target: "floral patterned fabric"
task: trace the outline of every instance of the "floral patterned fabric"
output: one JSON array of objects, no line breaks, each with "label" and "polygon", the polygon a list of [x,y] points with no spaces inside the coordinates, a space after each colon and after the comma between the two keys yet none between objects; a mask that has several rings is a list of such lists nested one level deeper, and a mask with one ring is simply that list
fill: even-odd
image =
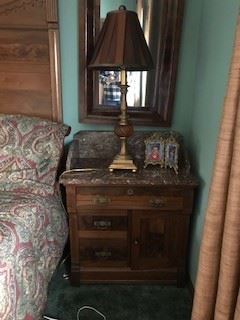
[{"label": "floral patterned fabric", "polygon": [[[0,190],[7,191],[13,190],[29,193],[29,189],[38,194],[44,192],[53,194],[57,169],[62,149],[64,137],[69,129],[66,125],[33,117],[29,117],[20,115],[12,115],[0,114]],[[44,184],[44,191],[36,187],[32,188],[32,181]]]},{"label": "floral patterned fabric", "polygon": [[47,296],[47,286],[53,272],[62,254],[67,235],[67,225],[65,212],[61,204],[55,188],[56,175],[59,161],[63,148],[64,137],[70,128],[65,125],[37,118],[18,115],[6,115],[0,114],[0,320],[40,320]]},{"label": "floral patterned fabric", "polygon": [[65,213],[59,201],[59,197],[53,196],[44,197],[28,194],[0,192],[0,320],[40,320],[47,297],[47,286],[54,270],[61,256],[66,239],[67,233],[67,227]]}]

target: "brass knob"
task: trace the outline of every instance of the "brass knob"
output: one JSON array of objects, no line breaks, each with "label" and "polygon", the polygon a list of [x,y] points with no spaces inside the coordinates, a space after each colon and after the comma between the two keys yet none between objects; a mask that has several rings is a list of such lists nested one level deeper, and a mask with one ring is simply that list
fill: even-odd
[{"label": "brass knob", "polygon": [[127,191],[127,195],[131,196],[134,195],[134,192],[132,188],[129,188]]},{"label": "brass knob", "polygon": [[139,245],[139,240],[137,239],[134,240],[134,245]]},{"label": "brass knob", "polygon": [[112,201],[111,200],[109,197],[97,195],[93,200],[93,203],[96,204],[108,204]]},{"label": "brass knob", "polygon": [[93,221],[93,226],[98,229],[106,229],[111,228],[112,222],[109,220],[97,220]]},{"label": "brass knob", "polygon": [[159,198],[153,198],[155,199],[151,199],[149,202],[151,206],[156,208],[163,207],[165,204],[163,200]]},{"label": "brass knob", "polygon": [[95,257],[105,259],[110,258],[112,256],[112,252],[107,250],[108,251],[104,251],[104,250],[102,251],[95,251],[94,253]]}]

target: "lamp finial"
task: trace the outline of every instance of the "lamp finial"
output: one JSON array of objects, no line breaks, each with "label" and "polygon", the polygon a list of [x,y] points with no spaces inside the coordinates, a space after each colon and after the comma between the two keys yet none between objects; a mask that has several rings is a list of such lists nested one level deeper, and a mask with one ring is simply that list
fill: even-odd
[{"label": "lamp finial", "polygon": [[119,8],[119,10],[127,10],[125,5],[120,5]]}]

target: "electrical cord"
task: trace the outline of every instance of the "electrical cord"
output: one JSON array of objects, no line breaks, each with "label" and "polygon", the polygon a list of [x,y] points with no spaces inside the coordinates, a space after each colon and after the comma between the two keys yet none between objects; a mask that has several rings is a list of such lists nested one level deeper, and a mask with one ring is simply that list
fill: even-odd
[{"label": "electrical cord", "polygon": [[[58,182],[62,176],[67,173],[85,172],[90,172],[99,170],[100,169],[92,168],[78,168],[74,169],[71,169],[63,171],[60,175],[58,179]],[[60,202],[65,212],[66,216],[68,216],[68,214],[65,208],[65,205],[64,205],[62,200],[60,188],[59,187],[58,194],[60,195],[59,200],[60,198]]]},{"label": "electrical cord", "polygon": [[60,179],[64,174],[69,173],[84,172],[90,172],[99,170],[101,169],[93,168],[77,168],[73,169],[65,170],[66,171],[62,172],[59,178]]},{"label": "electrical cord", "polygon": [[80,308],[79,309],[77,313],[77,320],[80,320],[79,316],[81,311],[87,309],[91,310],[98,314],[105,320],[106,320],[106,316],[99,311],[93,307],[89,306],[84,306]]},{"label": "electrical cord", "polygon": [[[83,306],[79,308],[77,312],[77,318],[75,319],[80,320],[80,312],[86,309],[93,311],[99,315],[105,320],[106,320],[106,316],[98,310],[96,308],[89,306]],[[43,318],[43,319],[50,320],[60,320],[60,319],[49,317],[44,315]]]}]

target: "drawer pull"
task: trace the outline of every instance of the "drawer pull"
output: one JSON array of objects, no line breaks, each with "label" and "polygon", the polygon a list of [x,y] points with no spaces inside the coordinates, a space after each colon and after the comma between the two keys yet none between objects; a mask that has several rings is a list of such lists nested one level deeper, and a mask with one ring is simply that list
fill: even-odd
[{"label": "drawer pull", "polygon": [[139,245],[139,240],[137,239],[135,240],[134,241],[134,245]]},{"label": "drawer pull", "polygon": [[107,258],[111,257],[112,253],[111,251],[95,251],[94,254],[97,258]]},{"label": "drawer pull", "polygon": [[112,222],[107,220],[95,220],[97,221],[93,221],[93,226],[98,229],[104,229],[111,228]]},{"label": "drawer pull", "polygon": [[131,196],[134,195],[134,190],[130,188],[127,190],[127,195]]},{"label": "drawer pull", "polygon": [[93,203],[96,204],[109,204],[111,201],[112,200],[108,197],[104,196],[97,196],[93,199]]},{"label": "drawer pull", "polygon": [[158,207],[163,207],[165,204],[163,200],[159,198],[153,198],[155,199],[151,199],[149,202],[151,206],[151,207],[160,208]]}]

